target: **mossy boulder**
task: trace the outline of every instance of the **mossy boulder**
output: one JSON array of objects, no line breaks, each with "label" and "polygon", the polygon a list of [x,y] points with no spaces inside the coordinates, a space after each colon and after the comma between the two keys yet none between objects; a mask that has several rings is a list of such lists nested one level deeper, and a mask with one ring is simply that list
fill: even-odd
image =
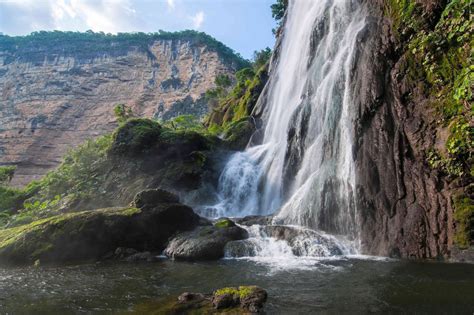
[{"label": "mossy boulder", "polygon": [[229,287],[217,290],[213,293],[212,304],[215,309],[220,309],[233,308],[238,307],[246,311],[253,313],[258,313],[263,307],[267,299],[267,292],[261,288],[256,286],[240,286],[238,287]]},{"label": "mossy boulder", "polygon": [[241,228],[231,221],[227,219],[224,221],[219,221],[217,225],[210,225],[200,226],[193,231],[180,234],[171,240],[164,252],[169,258],[180,260],[189,260],[193,261],[198,260],[216,260],[224,257],[224,249],[226,244],[232,241],[241,240],[248,238],[248,232],[244,229]]},{"label": "mossy boulder", "polygon": [[113,140],[111,148],[111,152],[118,154],[127,154],[131,155],[138,154],[152,147],[159,139],[162,127],[158,122],[148,119],[133,119],[129,120],[115,131],[113,135]]},{"label": "mossy boulder", "polygon": [[227,218],[222,218],[218,220],[214,223],[214,225],[215,227],[220,228],[227,228],[236,226],[236,224],[231,220]]},{"label": "mossy boulder", "polygon": [[194,293],[186,292],[182,294],[177,298],[176,297],[165,300],[162,300],[157,303],[148,303],[140,305],[133,312],[137,314],[233,314],[252,314],[261,313],[267,298],[267,292],[263,289],[257,286],[240,286],[238,287],[229,287],[216,290],[213,294]]},{"label": "mossy boulder", "polygon": [[127,208],[109,208],[58,215],[46,219],[35,221],[29,224],[0,231],[0,264],[32,264],[39,259],[43,263],[60,263],[65,262],[99,260],[107,254],[119,247],[133,248],[140,251],[150,251],[159,252],[163,250],[170,236],[178,232],[193,229],[199,222],[199,217],[187,206],[177,203],[160,203],[152,207],[148,206],[141,209],[133,207]]}]

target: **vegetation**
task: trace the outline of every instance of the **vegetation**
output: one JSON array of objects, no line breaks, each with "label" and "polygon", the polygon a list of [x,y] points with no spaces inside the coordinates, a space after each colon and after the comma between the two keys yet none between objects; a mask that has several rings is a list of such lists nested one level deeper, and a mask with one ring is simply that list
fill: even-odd
[{"label": "vegetation", "polygon": [[227,294],[236,296],[240,298],[241,299],[243,299],[250,295],[255,291],[257,287],[255,286],[239,286],[238,288],[234,287],[228,287],[216,290],[214,293],[214,296],[227,295]]},{"label": "vegetation", "polygon": [[211,113],[206,120],[206,124],[210,132],[216,134],[225,134],[234,123],[241,121],[249,116],[267,80],[267,66],[271,57],[271,50],[268,48],[254,52],[254,59],[251,67],[243,68],[236,73],[232,86],[222,84],[216,80],[216,88],[210,90],[205,94],[208,100],[211,108]]},{"label": "vegetation", "polygon": [[455,196],[454,200],[455,210],[454,217],[457,222],[458,226],[457,230],[455,234],[455,241],[457,245],[461,248],[468,248],[474,238],[474,215],[473,217],[474,209],[474,201],[470,198],[463,195]]},{"label": "vegetation", "polygon": [[114,114],[119,124],[123,124],[128,120],[134,117],[133,111],[132,111],[131,107],[124,104],[117,104],[114,108]]},{"label": "vegetation", "polygon": [[225,218],[226,219],[221,219],[217,221],[214,225],[215,227],[220,228],[227,228],[235,226],[235,224],[234,222],[230,220]]},{"label": "vegetation", "polygon": [[[272,16],[278,23],[279,21],[278,27],[281,27],[283,18],[286,10],[288,6],[288,0],[277,0],[277,2],[272,5],[271,4]],[[278,32],[274,28],[273,33],[275,34]]]},{"label": "vegetation", "polygon": [[409,81],[429,97],[438,116],[438,127],[450,131],[443,150],[430,149],[426,154],[427,161],[430,166],[443,172],[453,180],[460,180],[467,184],[462,194],[454,199],[455,215],[458,230],[456,240],[459,246],[465,246],[472,237],[474,211],[472,205],[472,193],[468,193],[469,185],[473,185],[474,171],[473,167],[474,157],[473,95],[472,90],[474,79],[474,68],[472,64],[472,58],[474,46],[474,22],[471,1],[467,0],[452,0],[447,3],[438,21],[426,20],[416,0],[390,0],[385,7],[385,14],[391,18],[396,35],[405,45],[405,53],[403,57],[404,67],[401,72],[407,73]]},{"label": "vegetation", "polygon": [[124,50],[137,49],[148,51],[148,47],[155,41],[160,40],[180,40],[189,41],[198,46],[205,46],[212,51],[216,51],[223,60],[231,64],[235,64],[236,70],[250,65],[248,61],[228,47],[205,33],[192,30],[188,30],[177,32],[168,32],[160,30],[154,33],[145,33],[141,32],[133,33],[119,33],[115,35],[92,31],[82,32],[42,31],[32,33],[26,36],[17,36],[13,37],[5,35],[0,35],[0,49],[14,52],[19,51],[24,55],[37,54],[54,56],[52,55],[62,54],[66,51],[74,52],[75,55],[83,55],[87,57],[94,57],[101,56],[104,51],[114,55]]},{"label": "vegetation", "polygon": [[10,213],[11,217],[6,218],[4,215],[3,225],[8,222],[8,226],[15,226],[31,222],[36,219],[48,217],[57,213],[63,208],[80,199],[90,198],[101,193],[98,189],[100,180],[101,170],[105,167],[106,161],[106,155],[111,143],[111,136],[107,135],[94,140],[88,140],[81,146],[75,150],[71,150],[65,157],[63,163],[56,169],[46,174],[41,180],[32,182],[23,189],[17,189],[5,187],[0,187],[0,213]]},{"label": "vegetation", "polygon": [[0,169],[0,184],[8,184],[12,179],[14,175],[16,168],[16,166],[1,166]]}]

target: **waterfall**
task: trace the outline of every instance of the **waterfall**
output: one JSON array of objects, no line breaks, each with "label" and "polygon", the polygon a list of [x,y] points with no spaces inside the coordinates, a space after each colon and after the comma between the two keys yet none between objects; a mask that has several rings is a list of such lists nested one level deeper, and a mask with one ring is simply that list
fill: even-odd
[{"label": "waterfall", "polygon": [[356,60],[358,36],[365,28],[365,13],[359,2],[354,0],[292,0],[289,4],[278,60],[272,70],[268,88],[265,111],[263,115],[264,135],[261,144],[250,147],[245,151],[236,153],[229,160],[219,179],[220,202],[215,208],[216,216],[235,216],[275,214],[273,223],[303,226],[356,239],[355,179],[354,164],[352,155],[353,139],[353,122],[351,88],[352,73]]}]

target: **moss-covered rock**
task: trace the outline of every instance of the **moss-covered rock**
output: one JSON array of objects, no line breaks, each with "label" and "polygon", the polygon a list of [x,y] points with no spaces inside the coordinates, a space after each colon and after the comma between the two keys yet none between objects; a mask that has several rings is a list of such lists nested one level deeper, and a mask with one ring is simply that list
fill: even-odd
[{"label": "moss-covered rock", "polygon": [[220,228],[227,228],[236,226],[236,224],[231,220],[227,218],[222,218],[218,220],[214,223],[214,225],[215,227]]},{"label": "moss-covered rock", "polygon": [[189,207],[176,203],[159,203],[150,208],[149,204],[141,209],[137,208],[109,208],[58,215],[13,228],[0,230],[0,264],[32,264],[39,259],[43,263],[53,263],[75,261],[97,260],[119,247],[133,248],[138,250],[161,251],[165,247],[169,237],[179,231],[185,231],[193,228],[199,223],[199,217]]},{"label": "moss-covered rock", "polygon": [[143,119],[133,119],[129,120],[115,131],[113,135],[113,140],[111,148],[111,152],[118,154],[128,154],[133,155],[144,151],[152,146],[158,141],[162,128],[158,122],[148,119]]},{"label": "moss-covered rock", "polygon": [[147,303],[140,305],[135,308],[134,313],[139,314],[235,314],[253,314],[262,312],[265,303],[267,299],[267,292],[263,289],[257,286],[242,286],[238,287],[229,287],[216,290],[213,294],[194,293],[186,292],[182,294],[177,298],[175,297],[157,302]]}]

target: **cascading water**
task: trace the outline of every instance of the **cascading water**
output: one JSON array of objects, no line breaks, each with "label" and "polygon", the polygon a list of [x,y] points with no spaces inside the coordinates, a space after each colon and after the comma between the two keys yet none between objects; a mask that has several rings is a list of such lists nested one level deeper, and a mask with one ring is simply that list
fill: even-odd
[{"label": "cascading water", "polygon": [[357,239],[356,212],[354,198],[355,177],[352,153],[352,139],[351,72],[356,61],[357,40],[365,25],[365,13],[359,2],[355,0],[293,0],[289,4],[283,37],[277,63],[272,71],[269,83],[264,116],[264,135],[261,144],[249,148],[232,156],[221,175],[219,183],[220,202],[215,208],[218,216],[235,216],[275,214],[273,223],[304,226]]}]

